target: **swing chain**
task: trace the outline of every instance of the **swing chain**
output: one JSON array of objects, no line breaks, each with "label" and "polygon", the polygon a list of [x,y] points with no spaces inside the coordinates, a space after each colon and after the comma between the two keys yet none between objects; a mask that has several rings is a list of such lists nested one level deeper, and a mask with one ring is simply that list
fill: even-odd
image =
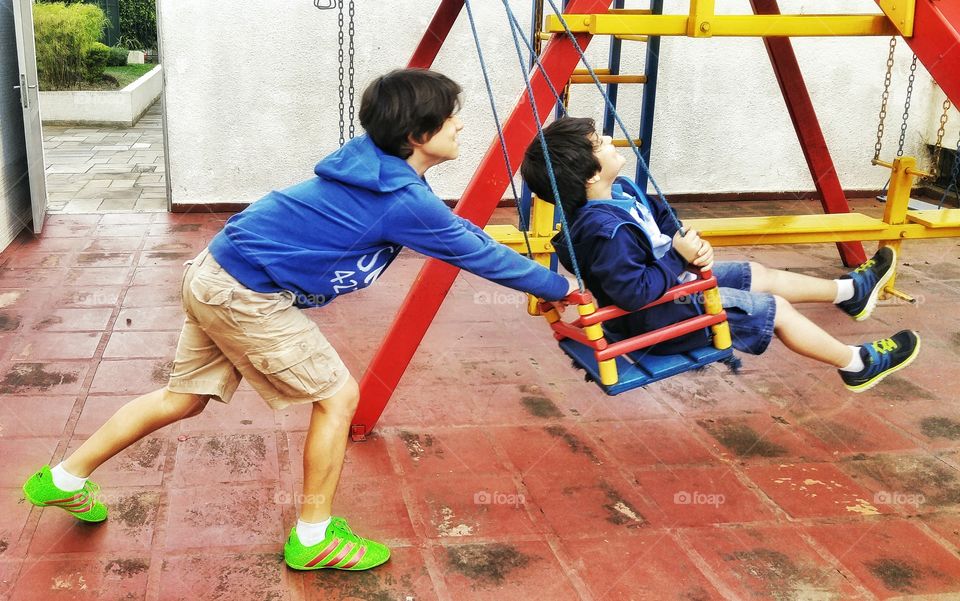
[{"label": "swing chain", "polygon": [[[339,66],[338,70],[339,82],[338,90],[339,94],[339,143],[342,148],[348,136],[350,140],[355,137],[355,89],[354,85],[355,73],[354,63],[355,53],[355,0],[349,0],[348,6],[347,39],[348,37],[347,51],[348,67],[345,72],[345,25],[344,2],[340,0],[339,4],[338,19],[338,58]],[[347,96],[349,101],[349,108],[344,104]],[[349,120],[349,128],[347,131],[347,116]],[[347,82],[345,87],[345,73],[347,77]]]},{"label": "swing chain", "polygon": [[355,0],[349,0],[348,11],[349,11],[348,32],[348,38],[349,42],[348,51],[348,69],[349,121],[349,139],[355,138],[355,88],[354,84],[355,74],[354,60],[355,56]]},{"label": "swing chain", "polygon": [[884,132],[884,124],[887,112],[887,108],[890,92],[890,87],[892,79],[892,69],[894,65],[894,56],[897,43],[897,36],[892,36],[889,43],[889,52],[886,64],[886,71],[884,81],[881,106],[879,113],[879,121],[877,131],[877,139],[875,145],[875,149],[874,160],[878,160],[882,149],[882,139]]},{"label": "swing chain", "polygon": [[944,100],[943,105],[943,111],[939,120],[939,127],[937,131],[936,140],[934,147],[933,162],[932,166],[929,170],[931,182],[938,179],[939,173],[941,153],[943,148],[942,141],[945,134],[945,129],[948,119],[948,112],[952,105],[949,98]]},{"label": "swing chain", "polygon": [[914,54],[911,65],[905,101],[898,146],[897,157],[902,157],[904,150],[904,146],[910,107],[917,66],[917,56]]},{"label": "swing chain", "polygon": [[344,77],[345,73],[344,68],[344,6],[342,0],[339,4],[338,19],[338,57],[339,69],[338,73],[339,77],[339,143],[342,148],[345,142],[345,131],[344,112],[345,106],[344,102],[345,94]]}]

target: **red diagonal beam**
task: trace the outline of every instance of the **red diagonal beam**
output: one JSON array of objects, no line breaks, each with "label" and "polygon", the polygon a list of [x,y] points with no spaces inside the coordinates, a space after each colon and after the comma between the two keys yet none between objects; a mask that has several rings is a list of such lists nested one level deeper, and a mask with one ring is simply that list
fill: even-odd
[{"label": "red diagonal beam", "polygon": [[[421,270],[372,362],[361,380],[360,404],[353,420],[352,436],[357,439],[373,429],[460,270],[450,265],[431,258]],[[494,136],[480,165],[454,211],[480,226],[487,224],[511,177],[506,172],[498,138]],[[522,153],[538,132],[525,91],[502,127],[512,167],[519,168]],[[540,59],[554,86],[558,89],[565,85],[579,61],[579,54],[566,36],[558,34],[550,40]],[[532,85],[539,115],[544,119],[548,117],[554,104],[554,98],[542,74],[534,70]],[[565,11],[569,13],[604,13],[610,5],[609,0],[572,0]],[[578,41],[584,49],[591,39],[588,34],[578,35]],[[463,4],[444,1],[438,10],[452,10],[448,5]]]},{"label": "red diagonal beam", "polygon": [[955,107],[960,105],[960,2],[954,1],[916,0],[914,34],[912,38],[904,38],[910,47]]},{"label": "red diagonal beam", "polygon": [[432,20],[421,39],[408,64],[408,68],[430,68],[451,29],[464,5],[464,0],[441,0],[441,3],[437,9]]},{"label": "red diagonal beam", "polygon": [[[849,213],[850,209],[827,146],[797,60],[789,38],[764,37],[764,42],[803,152],[820,198],[825,213]],[[866,260],[862,244],[858,242],[836,243],[845,266],[854,266]],[[780,11],[776,0],[750,0],[754,13],[762,15],[778,15]]]}]

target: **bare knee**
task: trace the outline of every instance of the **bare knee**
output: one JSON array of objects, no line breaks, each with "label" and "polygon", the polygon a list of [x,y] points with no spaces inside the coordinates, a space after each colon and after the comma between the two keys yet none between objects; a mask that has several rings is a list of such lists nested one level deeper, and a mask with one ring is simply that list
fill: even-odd
[{"label": "bare knee", "polygon": [[749,264],[752,282],[750,290],[758,292],[769,291],[769,286],[770,270],[762,264],[751,261]]},{"label": "bare knee", "polygon": [[359,385],[353,377],[350,377],[340,390],[332,396],[325,399],[314,402],[314,411],[319,411],[325,414],[337,417],[341,419],[350,420],[353,416],[357,408],[359,401]]},{"label": "bare knee", "polygon": [[776,311],[774,323],[775,328],[778,328],[793,319],[798,313],[792,303],[779,295],[773,295],[776,306]]},{"label": "bare knee", "polygon": [[210,398],[206,395],[173,392],[165,389],[163,400],[164,411],[169,415],[174,416],[178,419],[186,419],[200,414],[205,408]]}]

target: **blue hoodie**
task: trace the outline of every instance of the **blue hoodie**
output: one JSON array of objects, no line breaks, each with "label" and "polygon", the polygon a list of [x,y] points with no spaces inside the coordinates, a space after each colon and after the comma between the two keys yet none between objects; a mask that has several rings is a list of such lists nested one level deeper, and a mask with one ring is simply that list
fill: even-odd
[{"label": "blue hoodie", "polygon": [[[678,229],[671,214],[671,209],[661,202],[651,203],[632,181],[619,177],[614,188],[614,199],[588,202],[576,213],[570,226],[570,234],[576,258],[586,285],[596,298],[600,306],[615,305],[627,311],[635,311],[659,298],[669,289],[677,285],[679,276],[687,269],[687,263],[671,246],[662,257],[656,258],[650,236],[629,212],[635,202],[643,202],[651,212],[661,232],[672,238]],[[608,322],[604,325],[619,335],[630,336],[654,330],[700,314],[702,309],[693,298],[688,302],[667,302]],[[705,346],[708,342],[707,331],[702,330],[651,347],[651,352],[658,354],[673,354]],[[553,240],[559,260],[568,270],[572,270],[572,263],[565,237],[561,231]]]},{"label": "blue hoodie", "polygon": [[315,169],[316,177],[280,191],[273,191],[229,219],[210,244],[210,252],[223,268],[242,284],[258,292],[292,291],[300,307],[323,306],[342,294],[365,288],[374,282],[405,246],[511,288],[532,293],[548,300],[562,299],[569,287],[566,279],[492,240],[482,229],[453,213],[405,160],[384,153],[365,135],[352,140],[320,162]]}]

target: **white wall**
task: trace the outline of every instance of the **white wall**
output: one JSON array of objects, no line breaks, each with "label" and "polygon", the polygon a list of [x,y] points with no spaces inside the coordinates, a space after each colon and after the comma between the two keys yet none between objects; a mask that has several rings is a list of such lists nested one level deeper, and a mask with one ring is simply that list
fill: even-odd
[{"label": "white wall", "polygon": [[[225,9],[224,3],[160,0],[161,40],[166,76],[166,106],[173,203],[244,202],[311,176],[314,163],[338,146],[337,11],[317,11],[310,0],[248,0]],[[813,190],[813,185],[762,43],[759,39],[711,39],[663,38],[652,162],[654,175],[667,193]],[[871,165],[888,42],[885,38],[794,39],[794,44],[828,143],[845,189],[875,189],[883,185],[888,173]],[[458,198],[495,134],[480,70],[464,11],[434,66],[465,87],[461,160],[437,168],[428,175],[440,196]],[[384,71],[405,65],[438,3],[407,0],[378,3],[357,0],[356,65],[357,104],[365,83]],[[500,2],[474,0],[486,61],[490,65],[500,113],[504,116],[523,89],[513,45]],[[920,64],[915,85],[905,152],[925,157],[920,143],[933,137],[943,97]],[[911,52],[900,41],[884,141],[886,158],[895,153]],[[783,12],[878,12],[873,0],[819,1],[781,0]],[[593,87],[579,85],[573,96],[572,114],[600,116],[601,104]],[[625,121],[635,129],[639,123],[639,86],[621,89],[620,105]],[[624,72],[642,72],[644,44],[625,43]],[[606,40],[598,38],[587,55],[595,68],[606,63]],[[530,0],[510,0],[523,26],[528,27]],[[719,12],[749,13],[748,0],[723,2]],[[960,118],[953,109],[945,145],[955,146]],[[667,0],[667,12],[685,12],[687,1]]]}]

